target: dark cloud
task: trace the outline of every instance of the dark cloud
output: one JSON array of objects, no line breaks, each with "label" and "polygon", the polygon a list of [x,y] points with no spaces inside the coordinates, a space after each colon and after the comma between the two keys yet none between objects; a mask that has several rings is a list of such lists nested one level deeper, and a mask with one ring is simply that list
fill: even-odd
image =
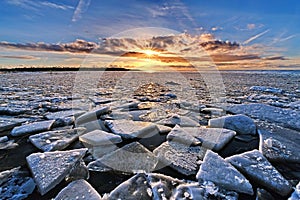
[{"label": "dark cloud", "polygon": [[265,60],[286,60],[286,58],[282,56],[271,56],[273,57],[268,57],[262,58]]},{"label": "dark cloud", "polygon": [[98,43],[78,39],[73,42],[67,43],[50,44],[44,43],[29,43],[23,44],[4,42],[0,42],[0,47],[23,50],[38,51],[44,51],[68,53],[84,54],[91,53],[89,54],[106,55],[127,57],[148,58],[150,57],[142,50],[149,49],[160,53],[151,56],[151,59],[153,59],[168,63],[175,62],[180,62],[185,63],[188,61],[207,61],[206,57],[210,57],[215,62],[229,62],[241,60],[252,60],[256,59],[267,60],[286,60],[283,56],[272,56],[263,58],[257,54],[258,50],[254,52],[252,46],[242,46],[235,42],[217,40],[210,34],[204,34],[193,36],[186,34],[174,35],[160,36],[148,38],[104,38]]},{"label": "dark cloud", "polygon": [[24,44],[4,42],[0,42],[0,47],[28,50],[35,51],[47,51],[62,52],[81,53],[89,53],[95,49],[95,48],[99,48],[97,44],[93,42],[89,42],[82,40],[77,39],[75,42],[69,43],[56,44],[38,43],[28,43]]},{"label": "dark cloud", "polygon": [[249,60],[260,59],[260,56],[252,54],[242,55],[232,55],[228,54],[230,55],[224,54],[213,54],[215,55],[211,55],[212,60],[215,62],[228,62],[240,60]]},{"label": "dark cloud", "polygon": [[210,51],[221,50],[219,49],[224,50],[234,50],[240,47],[240,45],[239,44],[235,42],[225,41],[216,40],[214,41],[209,41],[201,43],[200,42],[200,46],[202,46],[205,50]]},{"label": "dark cloud", "polygon": [[0,55],[0,58],[17,59],[32,60],[39,59],[37,57],[24,55],[25,56],[19,56],[5,55]]}]

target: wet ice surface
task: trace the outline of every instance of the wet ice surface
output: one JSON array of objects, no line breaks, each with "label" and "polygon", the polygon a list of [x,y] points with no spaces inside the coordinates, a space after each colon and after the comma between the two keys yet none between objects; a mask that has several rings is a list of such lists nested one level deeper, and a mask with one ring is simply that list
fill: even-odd
[{"label": "wet ice surface", "polygon": [[[254,199],[258,197],[267,196],[274,199],[288,199],[293,191],[285,188],[284,192],[277,194],[280,187],[270,182],[259,184],[251,178],[249,180],[255,194],[251,196],[242,193],[250,193],[250,189],[235,191],[244,180],[238,176],[231,177],[221,173],[226,170],[225,164],[219,166],[220,173],[215,174],[217,170],[210,169],[213,165],[203,159],[207,148],[225,157],[257,149],[271,164],[253,171],[257,175],[275,167],[294,188],[300,182],[299,141],[299,114],[300,110],[299,73],[223,72],[221,77],[216,73],[183,73],[177,72],[165,73],[125,72],[38,72],[34,73],[0,73],[0,171],[9,170],[21,165],[24,169],[31,170],[29,177],[34,178],[40,191],[36,190],[27,199],[54,199],[62,189],[62,195],[75,195],[71,197],[88,197],[90,193],[71,192],[81,186],[97,190],[94,197],[99,198],[97,191],[105,198],[114,199],[117,195],[131,199],[142,197],[152,199],[239,199]],[[33,158],[38,151],[29,139],[44,151],[63,149],[66,154],[69,150],[87,147],[89,152],[83,159],[71,164],[63,159],[56,160],[56,165],[61,166],[64,172],[51,173],[49,162],[38,165],[26,163],[25,157]],[[202,167],[213,175],[232,184],[230,189],[217,179],[213,181],[196,179],[196,174]],[[226,126],[229,130],[223,129],[219,130],[208,120],[213,119],[226,122],[222,117],[234,115]],[[76,127],[84,127],[86,136],[78,140],[78,134],[74,135]],[[48,174],[36,173],[43,169],[47,169]],[[71,182],[77,179],[86,179],[89,185],[83,181]],[[235,114],[244,114],[252,119],[247,119]],[[85,164],[90,166],[90,178]],[[48,180],[48,186],[43,185],[43,180]],[[145,171],[158,173],[138,174]],[[293,196],[298,195],[299,190],[295,190]],[[238,167],[239,173],[246,173]],[[131,177],[128,182],[123,182]]]}]

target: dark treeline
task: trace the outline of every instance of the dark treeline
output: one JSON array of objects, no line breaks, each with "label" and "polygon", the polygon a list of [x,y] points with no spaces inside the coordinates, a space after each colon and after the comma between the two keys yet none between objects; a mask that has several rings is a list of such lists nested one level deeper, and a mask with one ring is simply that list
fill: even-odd
[{"label": "dark treeline", "polygon": [[107,68],[92,68],[84,67],[78,68],[74,67],[70,68],[52,67],[41,67],[39,68],[9,68],[11,69],[4,68],[0,68],[0,71],[5,72],[29,72],[46,71],[138,71],[136,70],[129,70],[131,69],[113,67]]}]

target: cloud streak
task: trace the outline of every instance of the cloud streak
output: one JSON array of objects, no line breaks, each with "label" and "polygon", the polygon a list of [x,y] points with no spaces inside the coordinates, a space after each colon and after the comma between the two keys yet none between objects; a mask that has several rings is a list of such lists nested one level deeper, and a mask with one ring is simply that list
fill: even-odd
[{"label": "cloud streak", "polygon": [[91,2],[91,0],[79,0],[78,4],[75,10],[72,18],[72,22],[75,22],[82,18],[82,14],[87,11],[89,6]]},{"label": "cloud streak", "polygon": [[265,31],[251,37],[242,43],[245,45],[255,40],[260,37],[269,32],[269,29]]},{"label": "cloud streak", "polygon": [[37,11],[43,8],[50,8],[64,10],[74,9],[74,7],[69,5],[61,4],[57,4],[52,2],[46,1],[42,1],[24,0],[8,0],[7,3],[27,9]]},{"label": "cloud streak", "polygon": [[40,59],[38,57],[23,55],[25,56],[20,55],[22,56],[7,55],[0,55],[0,58],[15,59],[31,60],[35,60]]}]

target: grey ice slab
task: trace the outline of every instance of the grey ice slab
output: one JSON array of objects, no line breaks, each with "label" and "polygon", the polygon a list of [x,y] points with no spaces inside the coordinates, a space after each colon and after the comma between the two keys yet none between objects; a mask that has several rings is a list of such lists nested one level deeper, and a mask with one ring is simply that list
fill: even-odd
[{"label": "grey ice slab", "polygon": [[27,112],[29,112],[33,109],[26,107],[18,107],[6,106],[4,107],[0,107],[0,115],[10,115],[14,116],[26,113]]},{"label": "grey ice slab", "polygon": [[120,120],[122,119],[127,120],[131,120],[133,119],[132,115],[128,114],[130,113],[124,112],[122,112],[114,111],[108,115],[103,116],[104,119],[107,120]]},{"label": "grey ice slab", "polygon": [[[167,140],[170,141],[174,141],[182,143],[189,145],[200,145],[202,144],[202,140],[196,136],[191,135],[182,128],[180,126],[176,125],[169,133],[167,136]],[[192,131],[192,133],[196,132],[197,130],[196,131]]]},{"label": "grey ice slab", "polygon": [[13,141],[15,140],[8,140],[10,139],[6,136],[2,136],[4,137],[0,137],[0,150],[6,149],[10,149],[14,148],[18,146],[18,144]]},{"label": "grey ice slab", "polygon": [[96,146],[91,146],[86,144],[88,143],[83,143],[85,147],[86,147],[90,150],[89,151],[95,159],[98,159],[105,155],[110,153],[118,149],[119,147],[114,144],[111,143],[111,144]]},{"label": "grey ice slab", "polygon": [[187,199],[204,200],[211,199],[219,199],[234,200],[238,200],[238,193],[232,191],[228,191],[221,188],[216,185],[212,182],[208,181],[206,181],[202,183],[201,184],[193,182],[191,182],[179,185],[173,192],[172,197],[169,199]]},{"label": "grey ice slab", "polygon": [[89,149],[89,151],[93,156],[93,157],[97,159],[102,157],[104,155],[113,151],[117,150],[118,148],[115,144],[122,142],[122,140],[121,136],[113,134],[100,130],[96,130],[89,132],[79,137],[79,139],[83,144],[83,145]]},{"label": "grey ice slab", "polygon": [[68,117],[73,116],[77,117],[85,113],[85,111],[79,110],[68,110],[66,111],[61,111],[57,112],[49,113],[45,116],[46,118],[46,119],[50,120],[63,119]]},{"label": "grey ice slab", "polygon": [[299,200],[300,198],[300,181],[296,186],[294,191],[291,196],[288,200]]},{"label": "grey ice slab", "polygon": [[281,90],[283,89],[270,87],[264,86],[253,86],[248,90],[252,91],[256,91],[267,92],[277,94],[283,93],[285,91]]},{"label": "grey ice slab", "polygon": [[[297,139],[290,137],[291,132],[287,129],[282,130],[284,131],[284,135],[279,136],[276,132],[274,133],[264,130],[259,130],[259,134],[260,138],[259,147],[260,152],[270,161],[272,162],[289,163],[300,163],[300,156],[299,151],[300,147],[299,140],[300,140],[299,136],[295,136],[298,137]],[[300,135],[299,131],[298,133],[294,133],[294,135],[296,134]]]},{"label": "grey ice slab", "polygon": [[228,163],[229,162],[248,177],[253,180],[258,184],[262,186],[283,196],[289,194],[292,190],[292,188],[288,181],[280,174],[262,154],[257,150],[246,152],[241,154],[232,156],[225,159]]},{"label": "grey ice slab", "polygon": [[188,117],[184,116],[180,116],[176,114],[175,114],[170,117],[166,119],[163,119],[157,122],[159,124],[168,126],[172,126],[172,127],[176,125],[180,125],[182,127],[195,127],[199,126],[199,123],[195,121]]},{"label": "grey ice slab", "polygon": [[34,181],[31,177],[30,179],[30,175],[28,172],[22,171],[21,172],[20,167],[16,167],[18,168],[13,168],[13,169],[0,172],[0,199],[15,199],[19,200],[27,198],[34,190],[36,185],[35,185]]},{"label": "grey ice slab", "polygon": [[77,128],[65,130],[51,131],[43,132],[38,134],[32,135],[29,138],[30,142],[38,148],[45,152],[49,151],[62,150],[64,149],[77,139],[78,139],[78,137],[84,133],[86,129],[82,127]]},{"label": "grey ice slab", "polygon": [[93,131],[92,131],[80,136],[79,139],[82,142],[87,144],[92,147],[97,146],[105,145],[114,144],[122,142],[122,140],[121,136],[113,134],[100,130],[95,130]]},{"label": "grey ice slab", "polygon": [[225,111],[222,109],[218,108],[214,108],[210,107],[212,108],[205,108],[201,109],[201,112],[205,113],[209,113],[213,115],[220,115],[218,116],[225,114]]},{"label": "grey ice slab", "polygon": [[225,109],[230,112],[237,114],[244,114],[256,119],[263,120],[267,121],[271,123],[277,123],[282,126],[288,128],[289,128],[300,131],[300,111],[297,111],[289,109],[285,109],[277,107],[267,105],[263,104],[255,103],[253,104],[244,104],[227,106]]},{"label": "grey ice slab", "polygon": [[211,149],[218,151],[224,147],[235,135],[235,131],[220,128],[190,127],[185,127],[181,128],[177,124],[167,136],[167,140],[170,141],[177,141],[183,143],[196,145],[200,145],[206,148]]},{"label": "grey ice slab", "polygon": [[292,102],[287,105],[289,108],[294,109],[300,109],[300,100],[298,101]]},{"label": "grey ice slab", "polygon": [[158,161],[157,157],[151,152],[138,142],[133,142],[118,149],[108,154],[107,154],[93,162],[89,163],[88,168],[91,170],[97,170],[97,166],[99,165],[101,169],[103,164],[104,165],[115,170],[123,172],[128,172],[130,173],[139,171],[150,172],[154,170]]},{"label": "grey ice slab", "polygon": [[118,99],[110,98],[105,98],[101,97],[103,98],[95,97],[90,97],[89,99],[96,105],[107,104],[115,101]]},{"label": "grey ice slab", "polygon": [[34,153],[26,157],[27,163],[39,190],[42,196],[49,191],[62,181],[72,170],[80,160],[85,154],[88,149],[83,149],[79,149],[67,151],[60,151],[40,153]]},{"label": "grey ice slab", "polygon": [[3,131],[11,129],[23,123],[24,122],[25,122],[29,119],[21,118],[12,118],[4,117],[0,117],[0,132]]},{"label": "grey ice slab", "polygon": [[82,127],[86,128],[86,131],[89,132],[93,131],[94,130],[98,130],[109,131],[107,127],[105,126],[104,121],[100,120],[97,120],[88,122],[84,123],[75,125],[78,127]]},{"label": "grey ice slab", "polygon": [[150,186],[147,181],[147,178],[145,174],[137,174],[128,180],[122,183],[112,191],[110,192],[109,199],[120,199],[135,200],[139,199],[148,200],[152,200],[152,191]]},{"label": "grey ice slab", "polygon": [[225,189],[248,194],[252,195],[253,193],[252,185],[250,183],[239,171],[217,154],[209,150],[208,150],[201,165],[196,177],[199,181],[199,182],[204,181],[210,181],[216,184]]},{"label": "grey ice slab", "polygon": [[250,117],[240,114],[238,115],[224,116],[222,117],[210,119],[208,123],[208,126],[214,128],[224,128],[229,129],[234,131],[238,134],[245,135],[256,135],[256,126],[254,122]]},{"label": "grey ice slab", "polygon": [[13,129],[10,134],[13,136],[22,136],[28,134],[32,134],[45,131],[49,131],[50,130],[52,126],[55,121],[56,120],[46,120],[48,121],[44,121],[36,122],[24,125],[13,128]]},{"label": "grey ice slab", "polygon": [[170,199],[172,194],[173,193],[174,193],[175,188],[181,184],[182,184],[186,183],[182,180],[177,179],[172,177],[161,174],[155,173],[148,173],[147,175],[146,173],[147,179],[147,180],[152,190],[153,199]]},{"label": "grey ice slab", "polygon": [[84,161],[82,160],[84,159],[80,159],[80,161],[72,168],[70,172],[65,178],[66,181],[72,181],[82,179],[88,180],[89,178],[89,171]]},{"label": "grey ice slab", "polygon": [[161,134],[167,134],[173,129],[170,127],[158,124],[155,125],[158,127],[160,135]]},{"label": "grey ice slab", "polygon": [[74,200],[78,199],[95,200],[100,200],[101,198],[101,197],[95,189],[86,181],[82,179],[78,180],[76,180],[72,182],[58,193],[54,200]]},{"label": "grey ice slab", "polygon": [[154,124],[150,122],[133,121],[129,120],[108,120],[107,119],[106,124],[114,134],[120,135],[122,138],[126,139],[151,137],[157,134],[159,134],[159,130],[157,126]]},{"label": "grey ice slab", "polygon": [[76,123],[79,124],[80,124],[93,121],[98,120],[96,119],[102,115],[107,114],[109,114],[111,112],[111,108],[107,106],[103,107],[98,108],[100,107],[98,107],[81,115],[76,119]]},{"label": "grey ice slab", "polygon": [[196,146],[191,146],[184,144],[176,142],[170,141],[172,142],[165,142],[158,147],[153,151],[154,154],[158,156],[159,160],[165,164],[166,166],[170,166],[171,167],[180,173],[186,175],[195,175],[197,172],[199,166],[205,154],[206,150],[207,149],[202,147]]}]

